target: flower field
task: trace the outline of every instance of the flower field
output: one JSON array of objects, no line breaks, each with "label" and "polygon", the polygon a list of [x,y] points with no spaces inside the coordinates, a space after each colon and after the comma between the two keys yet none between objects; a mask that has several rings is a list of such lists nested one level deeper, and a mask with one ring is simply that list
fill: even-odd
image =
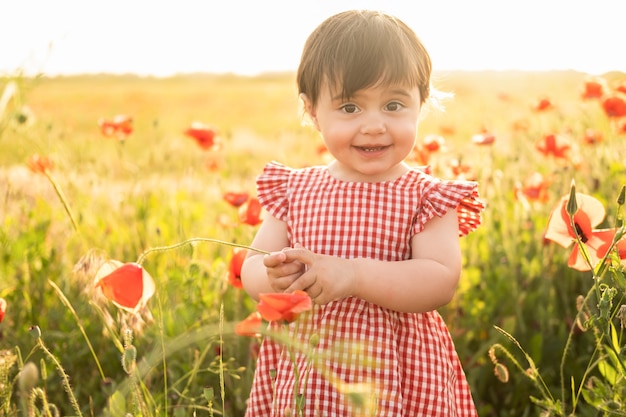
[{"label": "flower field", "polygon": [[[271,159],[296,167],[325,163],[328,157],[316,132],[302,121],[293,74],[271,74],[254,77],[199,74],[158,79],[107,75],[0,79],[0,416],[92,415],[97,416],[243,416],[266,320],[296,320],[308,302],[298,298],[296,307],[278,311],[285,301],[274,296],[258,304],[244,293],[238,275],[243,255],[264,215],[255,197],[255,177]],[[408,162],[415,165],[431,165],[436,176],[476,180],[486,207],[481,228],[462,238],[464,268],[455,300],[440,311],[451,331],[481,417],[558,416],[626,416],[626,291],[623,187],[626,183],[626,74],[614,72],[598,78],[575,72],[436,72],[434,86],[455,95],[425,109],[415,149]]]}]

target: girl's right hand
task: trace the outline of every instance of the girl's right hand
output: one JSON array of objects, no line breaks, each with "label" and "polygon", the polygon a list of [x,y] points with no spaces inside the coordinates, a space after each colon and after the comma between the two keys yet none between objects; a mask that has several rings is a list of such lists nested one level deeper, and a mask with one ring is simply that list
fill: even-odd
[{"label": "girl's right hand", "polygon": [[298,261],[287,261],[286,254],[282,251],[276,252],[264,256],[263,260],[270,286],[275,292],[282,293],[294,283],[305,271],[305,265]]}]

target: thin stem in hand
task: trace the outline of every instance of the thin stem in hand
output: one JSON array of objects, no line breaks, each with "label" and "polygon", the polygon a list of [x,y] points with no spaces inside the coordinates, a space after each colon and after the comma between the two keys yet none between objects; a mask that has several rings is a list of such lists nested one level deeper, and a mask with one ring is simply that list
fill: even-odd
[{"label": "thin stem in hand", "polygon": [[264,254],[269,254],[269,252],[262,250],[246,245],[210,238],[191,238],[186,240],[172,245],[166,246],[162,246],[148,249],[141,254],[137,260],[137,264],[141,265],[146,257],[151,253],[156,252],[162,252],[179,248],[192,243],[201,242],[215,243],[233,247],[236,247],[257,252]]}]

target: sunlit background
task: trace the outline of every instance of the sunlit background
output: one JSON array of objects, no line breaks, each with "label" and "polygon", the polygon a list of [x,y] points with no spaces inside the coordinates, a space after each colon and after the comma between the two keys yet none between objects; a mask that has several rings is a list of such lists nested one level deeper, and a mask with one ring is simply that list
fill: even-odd
[{"label": "sunlit background", "polygon": [[413,28],[430,50],[436,70],[554,70],[571,69],[594,74],[617,70],[626,71],[624,19],[626,15],[626,1],[622,0],[510,0],[360,0],[297,1],[293,0],[196,0],[134,0],[87,1],[83,0],[0,0],[0,74],[13,74],[17,71],[28,74],[127,73],[162,76],[185,72],[233,73],[251,75],[265,72],[290,71],[296,68],[303,43],[310,32],[325,18],[337,12],[354,8],[367,8],[387,11],[403,19]]}]

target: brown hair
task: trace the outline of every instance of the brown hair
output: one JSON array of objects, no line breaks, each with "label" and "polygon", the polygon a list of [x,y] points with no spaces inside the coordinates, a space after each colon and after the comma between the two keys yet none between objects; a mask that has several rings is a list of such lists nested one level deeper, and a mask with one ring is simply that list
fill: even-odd
[{"label": "brown hair", "polygon": [[324,81],[333,90],[340,86],[343,98],[349,98],[358,90],[380,83],[387,85],[401,84],[419,88],[422,103],[429,97],[432,66],[429,54],[413,30],[400,20],[383,12],[363,10],[353,10],[340,13],[330,17],[320,24],[311,34],[306,41],[297,73],[298,92],[305,94],[315,108]]}]

